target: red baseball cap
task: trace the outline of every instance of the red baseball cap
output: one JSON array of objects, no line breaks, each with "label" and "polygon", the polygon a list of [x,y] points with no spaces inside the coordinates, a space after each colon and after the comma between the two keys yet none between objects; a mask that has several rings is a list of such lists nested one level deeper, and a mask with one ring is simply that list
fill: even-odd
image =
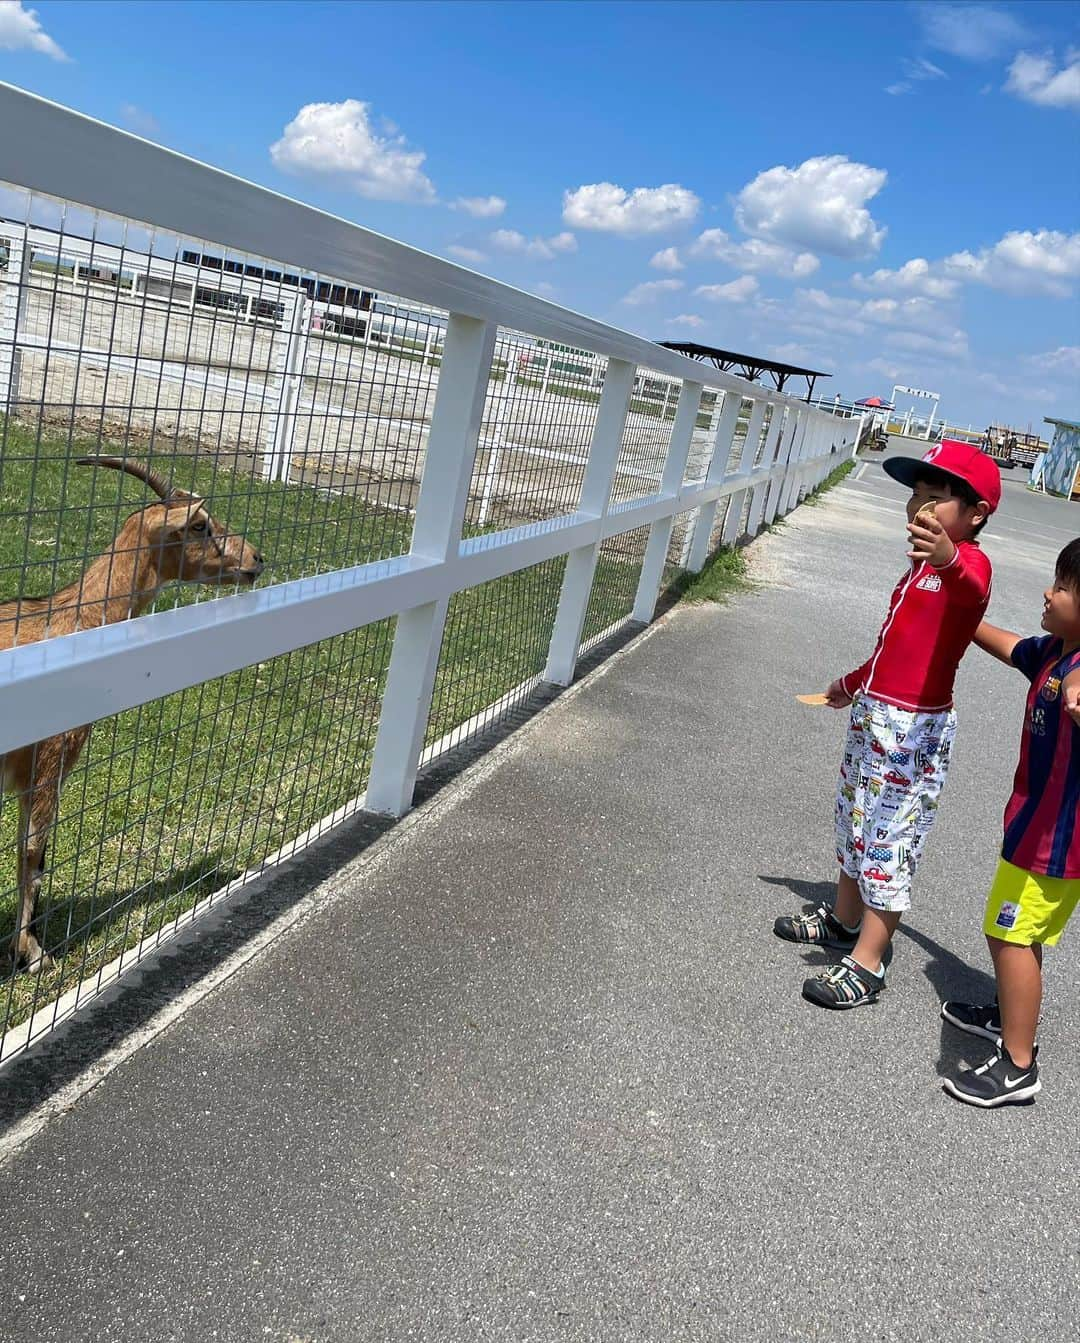
[{"label": "red baseball cap", "polygon": [[909,457],[892,457],[882,463],[885,472],[904,485],[913,486],[919,477],[921,467],[929,465],[964,482],[974,490],[979,500],[985,500],[993,513],[1001,502],[1001,478],[999,466],[995,460],[977,447],[959,440],[943,439],[928,450],[921,459]]}]

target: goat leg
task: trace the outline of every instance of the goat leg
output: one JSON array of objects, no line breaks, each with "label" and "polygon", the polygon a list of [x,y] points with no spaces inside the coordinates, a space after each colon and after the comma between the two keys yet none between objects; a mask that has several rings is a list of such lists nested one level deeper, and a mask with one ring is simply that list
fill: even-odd
[{"label": "goat leg", "polygon": [[20,814],[19,837],[19,879],[20,905],[14,940],[15,965],[31,973],[52,966],[52,959],[42,948],[34,930],[45,867],[47,844],[58,813],[60,792],[64,780],[76,762],[89,735],[89,727],[84,727],[38,743],[32,750],[29,786],[19,793]]},{"label": "goat leg", "polygon": [[31,973],[50,967],[51,959],[43,950],[33,929],[45,867],[47,839],[55,813],[55,804],[49,817],[43,815],[49,808],[48,790],[40,788],[30,795],[20,794],[19,856],[18,871],[20,901],[14,940],[14,956],[16,967]]}]

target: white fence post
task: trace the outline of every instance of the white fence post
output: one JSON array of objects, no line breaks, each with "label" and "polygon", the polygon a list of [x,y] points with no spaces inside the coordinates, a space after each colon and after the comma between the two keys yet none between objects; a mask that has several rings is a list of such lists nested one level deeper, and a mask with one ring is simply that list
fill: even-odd
[{"label": "white fence post", "polygon": [[[494,323],[454,314],[449,319],[413,531],[412,554],[444,563],[459,550],[465,509],[493,355],[496,330]],[[398,618],[365,803],[370,811],[393,816],[403,815],[411,805],[418,763],[428,718],[449,601],[445,598],[403,612]]]},{"label": "white fence post", "polygon": [[18,344],[21,328],[26,314],[31,256],[31,249],[24,235],[16,231],[2,236],[7,245],[8,260],[0,298],[0,406],[5,414],[10,414],[14,403],[18,401],[20,362]]},{"label": "white fence post", "polygon": [[[773,403],[773,411],[761,465],[764,468],[771,467],[776,459],[784,424],[784,405],[780,403]],[[754,488],[747,527],[748,533],[752,536],[756,535],[761,522],[768,494],[774,482],[766,481]]]},{"label": "white fence post", "polygon": [[264,478],[270,481],[279,480],[288,481],[290,475],[297,406],[303,375],[308,339],[308,302],[306,293],[300,289],[295,297],[282,362],[280,387],[277,412],[271,423],[269,451],[264,454]]},{"label": "white fence post", "polygon": [[[706,485],[718,484],[726,473],[736,426],[743,399],[739,393],[727,391],[724,396],[724,400],[716,430],[713,456],[706,478]],[[700,572],[706,561],[719,502],[715,500],[698,509],[693,526],[693,533],[687,552],[685,566],[689,572]]]},{"label": "white fence post", "polygon": [[805,460],[813,454],[820,432],[820,418],[811,414],[807,416],[806,426],[800,437],[797,447],[794,470],[791,477],[790,488],[785,511],[789,511],[798,505],[802,496],[802,484],[805,468]]},{"label": "white fence post", "polygon": [[790,465],[799,433],[800,426],[809,412],[805,408],[793,404],[784,425],[783,437],[776,465],[785,467],[783,471],[772,483],[765,512],[765,522],[772,525],[780,509],[788,488]]},{"label": "white fence post", "polygon": [[[579,504],[579,511],[601,518],[606,515],[623,437],[636,370],[635,363],[613,358],[608,363]],[[572,550],[568,556],[544,676],[545,680],[558,685],[570,685],[574,674],[599,551],[599,541]]]},{"label": "white fence post", "polygon": [[[767,401],[764,396],[754,401],[747,429],[738,475],[747,475],[752,469],[760,439]],[[732,496],[721,540],[723,544],[732,545],[739,539],[742,514],[747,492],[745,489]]]},{"label": "white fence post", "polygon": [[[666,496],[674,496],[681,488],[704,385],[685,381],[681,388],[659,492]],[[676,515],[670,515],[651,524],[648,541],[637,588],[632,615],[633,619],[647,624],[653,618]]]}]

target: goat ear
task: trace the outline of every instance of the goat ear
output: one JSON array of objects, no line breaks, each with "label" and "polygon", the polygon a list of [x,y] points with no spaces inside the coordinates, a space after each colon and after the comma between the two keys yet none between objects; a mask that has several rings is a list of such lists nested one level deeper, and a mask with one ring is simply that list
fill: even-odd
[{"label": "goat ear", "polygon": [[169,527],[178,531],[183,530],[189,521],[202,506],[203,502],[200,497],[184,493],[162,502],[166,512],[166,522]]}]

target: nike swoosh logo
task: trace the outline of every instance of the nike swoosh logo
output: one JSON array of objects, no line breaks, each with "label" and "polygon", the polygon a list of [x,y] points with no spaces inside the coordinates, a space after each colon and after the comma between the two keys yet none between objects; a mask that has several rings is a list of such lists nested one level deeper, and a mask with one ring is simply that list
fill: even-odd
[{"label": "nike swoosh logo", "polygon": [[1024,1074],[1019,1077],[1015,1078],[1006,1075],[1004,1082],[1006,1088],[1013,1089],[1029,1078],[1031,1074]]}]

